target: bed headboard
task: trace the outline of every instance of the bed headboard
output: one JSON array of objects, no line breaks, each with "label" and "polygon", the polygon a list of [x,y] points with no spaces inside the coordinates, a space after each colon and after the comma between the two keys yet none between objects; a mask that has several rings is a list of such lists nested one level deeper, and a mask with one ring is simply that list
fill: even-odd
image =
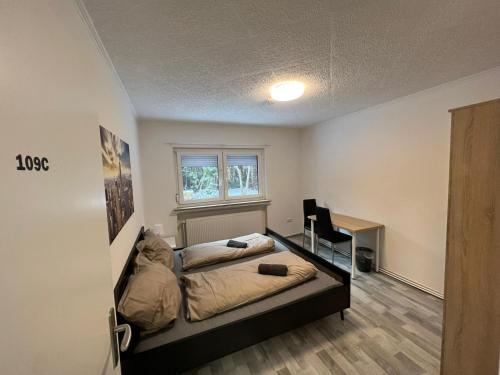
[{"label": "bed headboard", "polygon": [[138,251],[136,247],[138,242],[144,239],[144,227],[141,227],[139,232],[133,245],[126,262],[118,280],[115,286],[114,291],[115,306],[116,308],[124,291],[126,287],[129,276],[133,273],[134,260],[137,255]]}]

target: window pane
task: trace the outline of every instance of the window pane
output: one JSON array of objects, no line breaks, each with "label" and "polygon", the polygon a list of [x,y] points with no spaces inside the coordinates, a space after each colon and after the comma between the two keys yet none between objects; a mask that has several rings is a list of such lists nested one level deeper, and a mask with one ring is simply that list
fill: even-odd
[{"label": "window pane", "polygon": [[183,184],[183,197],[184,201],[198,200],[215,199],[220,197],[219,188],[218,155],[181,155],[181,168]]},{"label": "window pane", "polygon": [[233,197],[253,195],[259,195],[258,166],[258,160],[257,155],[227,155],[227,192],[229,197]]}]

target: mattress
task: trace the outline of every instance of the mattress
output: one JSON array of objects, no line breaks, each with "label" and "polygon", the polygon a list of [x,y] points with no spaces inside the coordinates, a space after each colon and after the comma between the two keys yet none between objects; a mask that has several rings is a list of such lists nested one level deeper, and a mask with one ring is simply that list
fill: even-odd
[{"label": "mattress", "polygon": [[[293,302],[302,298],[328,290],[343,285],[339,281],[322,271],[318,270],[316,277],[306,282],[264,299],[217,315],[201,321],[193,322],[186,321],[186,316],[185,303],[183,303],[179,315],[173,327],[164,329],[151,334],[143,335],[133,350],[134,353],[138,353],[181,340],[194,335],[217,328],[238,320],[251,317]],[[182,274],[186,274],[211,270],[230,265],[243,262],[261,257],[269,254],[261,254],[220,264],[206,266],[192,271],[182,272],[182,260],[178,251],[176,252],[174,262],[174,272],[179,279]],[[289,250],[276,240],[276,245],[275,252]]]}]

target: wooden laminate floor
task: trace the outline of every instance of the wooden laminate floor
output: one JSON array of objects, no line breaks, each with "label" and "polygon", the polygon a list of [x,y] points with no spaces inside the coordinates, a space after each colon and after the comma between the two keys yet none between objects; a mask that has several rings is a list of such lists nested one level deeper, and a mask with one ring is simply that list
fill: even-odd
[{"label": "wooden laminate floor", "polygon": [[[276,374],[280,375],[297,374],[402,374],[406,375],[419,374],[439,374],[442,314],[442,300],[379,273],[360,273],[359,277],[351,283],[351,308],[345,311],[345,320],[341,322],[339,314],[335,314],[221,358],[186,374]],[[350,270],[350,258],[335,252],[335,264]],[[321,246],[319,254],[331,260],[331,249]],[[302,238],[297,236],[290,239],[302,244]]]}]

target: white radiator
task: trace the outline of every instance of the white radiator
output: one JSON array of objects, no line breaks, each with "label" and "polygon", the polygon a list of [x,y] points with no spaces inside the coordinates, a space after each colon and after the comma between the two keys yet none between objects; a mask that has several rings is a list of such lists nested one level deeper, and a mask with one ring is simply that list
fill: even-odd
[{"label": "white radiator", "polygon": [[201,217],[186,219],[186,230],[187,246],[207,242],[232,238],[253,233],[264,233],[266,224],[265,210],[252,211],[236,213],[218,215]]}]

